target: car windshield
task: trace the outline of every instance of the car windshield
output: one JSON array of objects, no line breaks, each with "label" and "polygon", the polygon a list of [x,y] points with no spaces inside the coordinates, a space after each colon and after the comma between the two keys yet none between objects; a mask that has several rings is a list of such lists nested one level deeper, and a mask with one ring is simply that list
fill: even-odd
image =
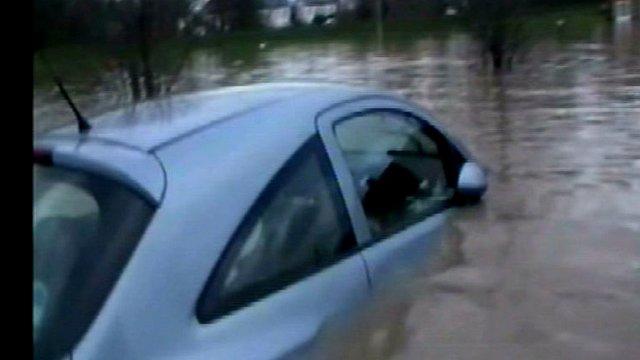
[{"label": "car windshield", "polygon": [[153,207],[133,192],[115,182],[83,172],[48,166],[34,165],[33,202],[33,259],[34,263],[33,290],[33,333],[35,357],[39,359],[58,358],[69,352],[82,336],[93,320],[125,265],[148,223],[153,212]]}]

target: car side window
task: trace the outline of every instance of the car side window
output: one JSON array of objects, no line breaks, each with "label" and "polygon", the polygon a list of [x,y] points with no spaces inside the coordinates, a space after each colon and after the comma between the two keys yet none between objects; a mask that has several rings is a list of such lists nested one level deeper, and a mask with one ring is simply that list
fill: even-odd
[{"label": "car side window", "polygon": [[448,176],[445,161],[448,151],[445,139],[432,129],[427,129],[414,118],[401,112],[383,111],[374,111],[355,116],[339,122],[334,127],[336,138],[353,177],[374,239],[382,238],[397,232],[443,209],[453,194],[452,178]]},{"label": "car side window", "polygon": [[346,209],[328,159],[318,138],[314,137],[297,152],[268,185],[236,232],[224,253],[199,301],[197,313],[200,322],[206,322],[250,303],[338,260],[356,247],[356,242]]}]

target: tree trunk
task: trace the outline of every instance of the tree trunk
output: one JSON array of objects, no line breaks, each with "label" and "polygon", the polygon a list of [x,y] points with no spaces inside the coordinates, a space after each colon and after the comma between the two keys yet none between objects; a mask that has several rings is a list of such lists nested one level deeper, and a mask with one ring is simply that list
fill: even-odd
[{"label": "tree trunk", "polygon": [[503,66],[503,61],[505,54],[505,42],[504,38],[505,36],[504,32],[500,31],[495,31],[498,33],[492,35],[490,40],[489,51],[491,54],[493,62],[493,66],[495,70],[500,70]]},{"label": "tree trunk", "polygon": [[151,65],[151,44],[152,28],[151,7],[152,5],[149,0],[142,0],[141,5],[139,19],[139,43],[142,67],[143,79],[147,99],[148,98],[153,98],[157,95],[157,91],[154,76]]},{"label": "tree trunk", "polygon": [[142,54],[141,55],[142,64],[143,80],[147,99],[148,98],[153,98],[157,95],[157,91],[153,72],[151,67],[149,50],[148,46],[144,46],[141,50]]},{"label": "tree trunk", "polygon": [[495,49],[497,50],[492,51],[492,55],[493,65],[494,69],[498,70],[502,69],[503,59],[503,55],[502,51]]},{"label": "tree trunk", "polygon": [[140,75],[138,69],[138,63],[134,60],[130,60],[128,64],[128,73],[130,81],[130,85],[131,89],[133,102],[138,102],[141,98],[140,79]]}]

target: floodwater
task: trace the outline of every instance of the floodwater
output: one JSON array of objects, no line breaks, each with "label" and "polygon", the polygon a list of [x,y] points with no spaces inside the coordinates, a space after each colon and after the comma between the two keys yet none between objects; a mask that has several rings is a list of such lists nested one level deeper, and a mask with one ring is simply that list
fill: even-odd
[{"label": "floodwater", "polygon": [[[386,295],[359,320],[350,334],[327,340],[323,346],[336,358],[453,359],[603,359],[640,358],[640,32],[637,25],[604,23],[594,27],[589,37],[567,41],[549,39],[532,45],[510,72],[499,75],[485,68],[477,56],[478,45],[465,33],[384,43],[326,42],[272,46],[255,44],[256,52],[245,58],[201,50],[194,53],[173,90],[177,92],[270,80],[326,80],[391,89],[427,107],[451,132],[462,140],[489,170],[490,189],[481,205],[453,210],[442,253],[433,270]],[[34,92],[35,127],[38,132],[55,125],[53,118],[70,117],[55,93]],[[104,82],[79,101],[87,113],[98,113],[123,101],[117,94],[118,82]]]}]

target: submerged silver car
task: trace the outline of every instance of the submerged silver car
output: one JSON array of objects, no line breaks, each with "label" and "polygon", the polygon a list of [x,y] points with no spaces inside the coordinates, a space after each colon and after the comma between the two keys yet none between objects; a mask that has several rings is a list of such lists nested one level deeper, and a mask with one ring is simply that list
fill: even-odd
[{"label": "submerged silver car", "polygon": [[377,91],[325,84],[261,84],[187,95],[143,104],[92,119],[93,129],[82,134],[66,127],[36,139],[34,146],[34,273],[33,326],[36,357],[46,359],[268,359],[302,356],[328,322],[356,309],[371,296],[372,290],[423,264],[436,247],[449,207],[480,199],[487,187],[484,173],[465,150],[445,133],[424,110],[398,97]]}]

